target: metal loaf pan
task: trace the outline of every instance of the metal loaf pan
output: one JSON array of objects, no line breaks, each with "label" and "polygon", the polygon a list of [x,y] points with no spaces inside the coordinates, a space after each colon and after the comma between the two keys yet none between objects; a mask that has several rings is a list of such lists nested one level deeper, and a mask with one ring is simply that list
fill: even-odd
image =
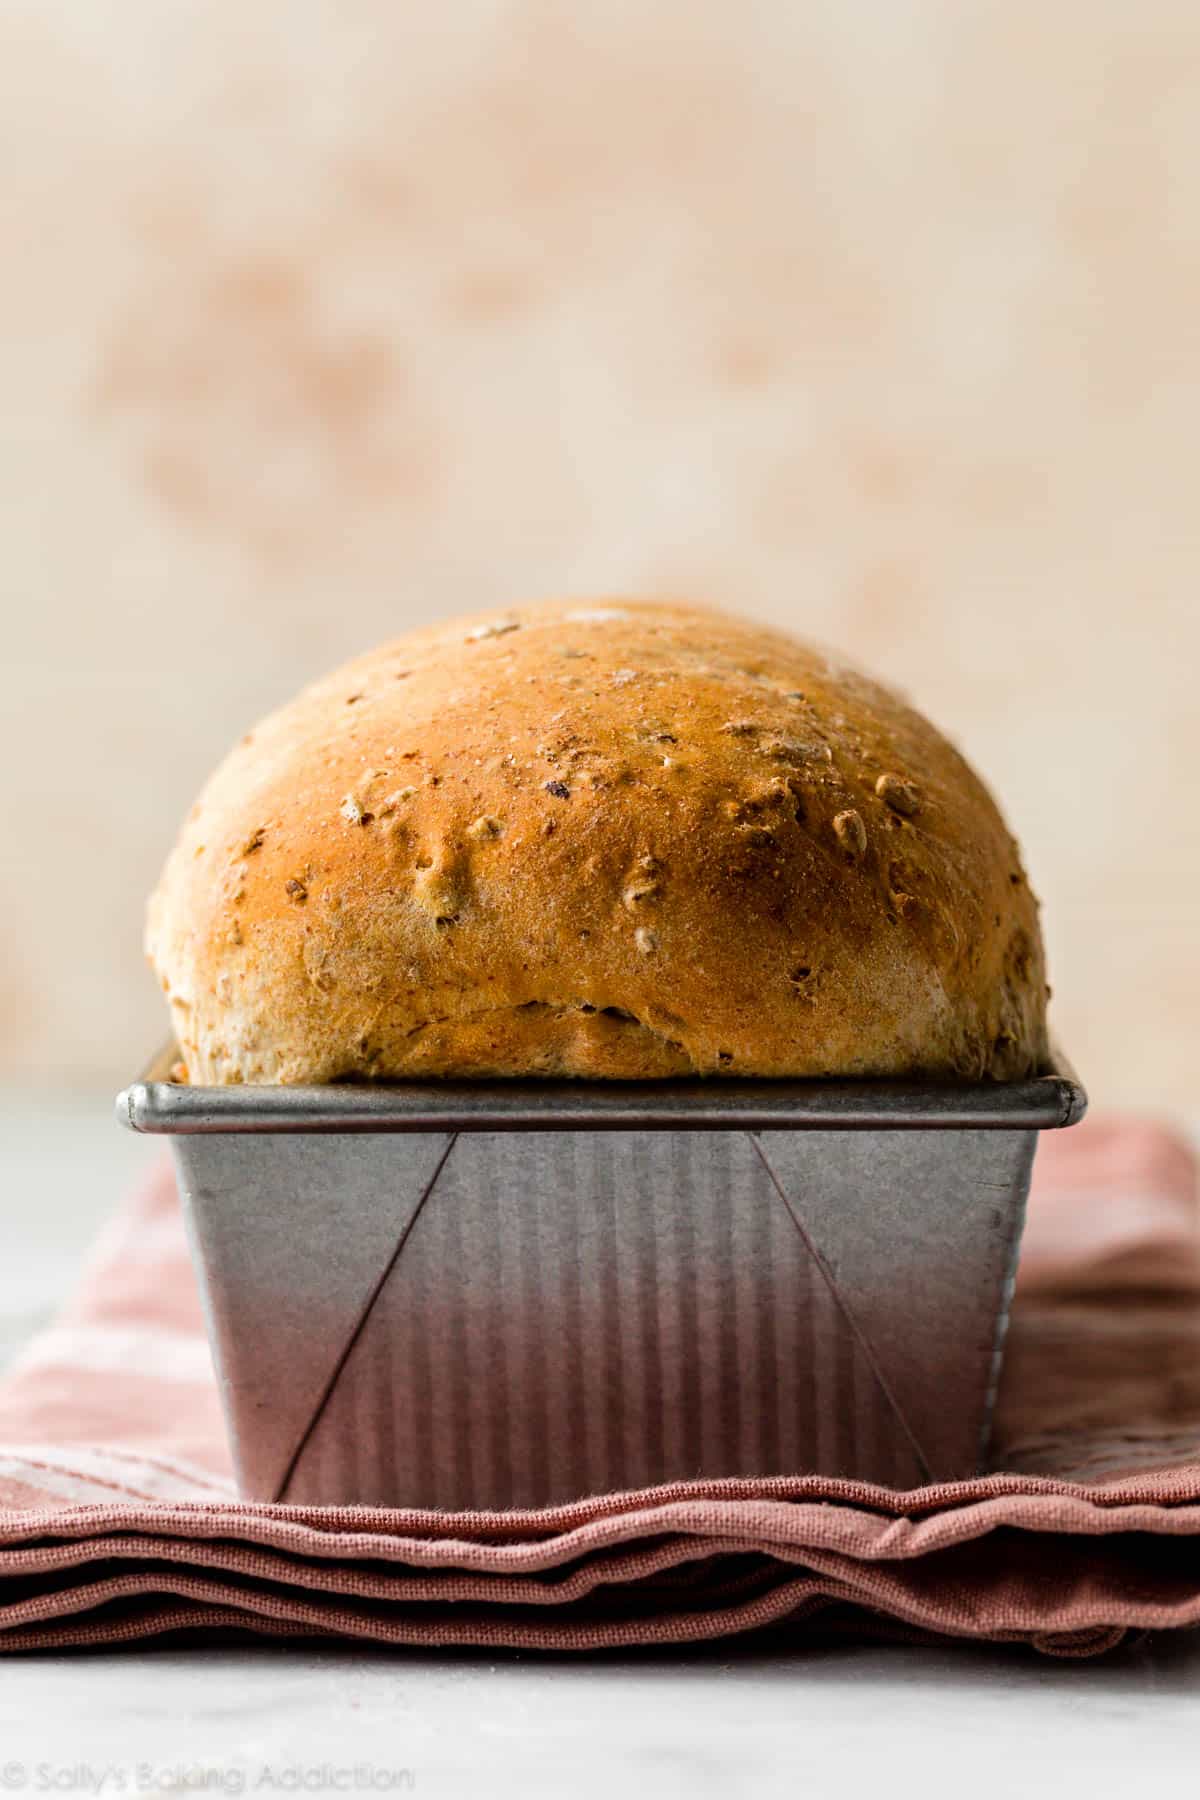
[{"label": "metal loaf pan", "polygon": [[241,1489],[248,1498],[463,1509],[534,1506],[677,1479],[816,1471],[903,1487],[973,1474],[983,1460],[1037,1132],[1078,1121],[1087,1100],[1065,1066],[1020,1084],[718,1080],[661,1083],[443,1082],[311,1088],[190,1088],[164,1079],[170,1056],[118,1099],[119,1117],[134,1130],[170,1135]]}]

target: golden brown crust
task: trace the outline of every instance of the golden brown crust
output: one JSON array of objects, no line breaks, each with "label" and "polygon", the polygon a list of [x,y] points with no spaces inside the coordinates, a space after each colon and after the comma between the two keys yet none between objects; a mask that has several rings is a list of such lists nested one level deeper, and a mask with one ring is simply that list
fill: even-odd
[{"label": "golden brown crust", "polygon": [[986,790],[953,748],[896,696],[812,647],[747,622],[688,606],[621,601],[522,608],[444,625],[378,648],[317,683],[250,733],[214,774],[188,820],[149,907],[147,950],[168,994],[182,1056],[195,1083],[321,1083],[343,1078],[530,1074],[646,1078],[677,1074],[1022,1076],[1043,1064],[1045,982],[1036,907],[1015,846]]}]

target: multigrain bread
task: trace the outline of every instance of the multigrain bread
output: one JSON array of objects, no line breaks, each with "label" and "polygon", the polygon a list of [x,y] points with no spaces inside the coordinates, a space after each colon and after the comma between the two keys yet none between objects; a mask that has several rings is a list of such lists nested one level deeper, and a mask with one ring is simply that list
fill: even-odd
[{"label": "multigrain bread", "polygon": [[1045,1061],[1045,982],[1036,904],[1014,843],[987,791],[956,751],[899,697],[823,652],[770,629],[691,606],[623,601],[531,607],[451,622],[380,647],[318,682],[248,735],[217,770],[193,809],[149,907],[147,951],[167,993],[187,1080],[197,1083],[308,1083],[421,1076],[931,1075],[1016,1078]]}]

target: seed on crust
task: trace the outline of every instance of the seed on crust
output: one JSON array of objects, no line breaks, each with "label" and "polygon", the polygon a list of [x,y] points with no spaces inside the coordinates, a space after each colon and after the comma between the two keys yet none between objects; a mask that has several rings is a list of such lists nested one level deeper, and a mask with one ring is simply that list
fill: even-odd
[{"label": "seed on crust", "polygon": [[914,816],[920,810],[921,800],[916,786],[891,772],[880,775],[875,785],[876,794],[895,812],[906,817]]},{"label": "seed on crust", "polygon": [[848,809],[837,814],[833,821],[833,828],[836,836],[843,849],[855,857],[860,857],[865,854],[868,842],[866,827],[860,814],[855,809]]},{"label": "seed on crust", "polygon": [[797,765],[810,762],[832,763],[832,752],[826,743],[819,741],[805,741],[787,737],[779,737],[768,740],[760,746],[760,753],[776,761]]},{"label": "seed on crust", "polygon": [[464,642],[476,642],[506,634],[520,629],[520,620],[499,620],[486,622],[474,628],[466,634]]}]

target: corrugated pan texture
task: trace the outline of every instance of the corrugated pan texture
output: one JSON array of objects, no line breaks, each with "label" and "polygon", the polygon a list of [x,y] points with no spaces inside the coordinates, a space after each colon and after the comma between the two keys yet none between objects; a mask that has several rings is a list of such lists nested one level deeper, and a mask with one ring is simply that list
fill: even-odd
[{"label": "corrugated pan texture", "polygon": [[1035,1135],[1026,1131],[682,1131],[643,1130],[185,1135],[173,1139],[242,1491],[250,1498],[455,1508],[544,1505],[668,1480],[814,1472],[902,1486],[975,1473],[982,1453]]},{"label": "corrugated pan texture", "polygon": [[[871,1361],[744,1134],[622,1136],[596,1144],[575,1134],[522,1141],[527,1179],[518,1188],[491,1138],[460,1138],[348,1356],[283,1497],[457,1507],[481,1495],[496,1506],[530,1506],[698,1473],[775,1473],[809,1464],[839,1476],[868,1468],[891,1486],[920,1481],[923,1466]],[[685,1193],[687,1204],[658,1208],[654,1194]]]}]

